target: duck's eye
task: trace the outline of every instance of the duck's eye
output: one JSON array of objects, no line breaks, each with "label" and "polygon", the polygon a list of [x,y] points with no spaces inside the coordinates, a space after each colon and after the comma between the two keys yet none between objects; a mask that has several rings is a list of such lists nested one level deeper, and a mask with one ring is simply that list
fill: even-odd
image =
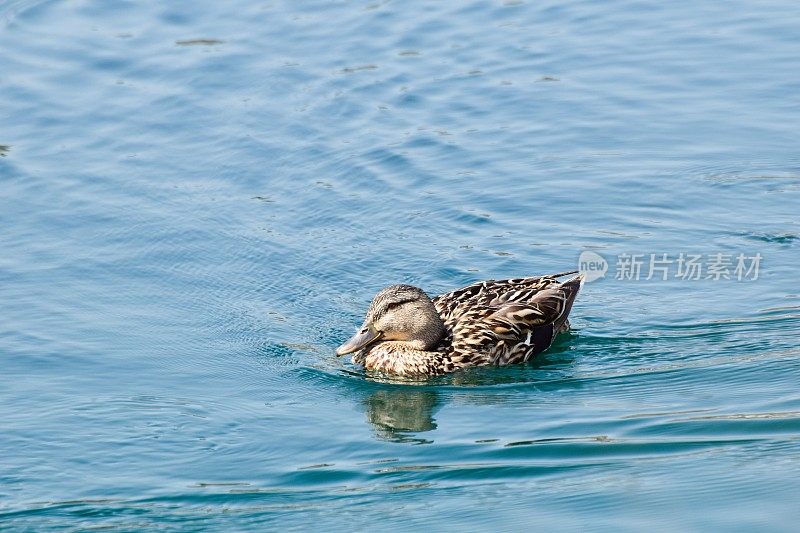
[{"label": "duck's eye", "polygon": [[367,327],[361,329],[360,334],[366,334],[369,330],[369,328]]}]

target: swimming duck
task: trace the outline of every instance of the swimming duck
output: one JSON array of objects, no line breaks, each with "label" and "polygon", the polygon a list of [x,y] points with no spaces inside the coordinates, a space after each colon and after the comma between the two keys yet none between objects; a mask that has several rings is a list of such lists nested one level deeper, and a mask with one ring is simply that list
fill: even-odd
[{"label": "swimming duck", "polygon": [[569,329],[568,315],[583,282],[582,274],[560,283],[558,278],[578,273],[573,271],[536,277],[481,281],[431,299],[422,289],[409,285],[392,285],[380,291],[369,306],[364,323],[357,333],[336,350],[337,356],[352,354],[353,362],[370,370],[402,376],[439,375],[469,366],[514,364],[524,362],[549,347],[558,333]]}]

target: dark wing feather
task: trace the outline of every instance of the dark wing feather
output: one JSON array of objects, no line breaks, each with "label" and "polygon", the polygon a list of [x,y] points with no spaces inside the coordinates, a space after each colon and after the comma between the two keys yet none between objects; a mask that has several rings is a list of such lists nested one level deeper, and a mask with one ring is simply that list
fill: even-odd
[{"label": "dark wing feather", "polygon": [[555,322],[561,315],[566,308],[568,300],[568,292],[560,286],[556,288],[547,288],[530,295],[526,294],[526,299],[514,299],[507,302],[499,301],[497,305],[498,309],[487,318],[493,319],[504,320],[511,323],[534,327]]},{"label": "dark wing feather", "polygon": [[573,271],[551,275],[503,280],[491,280],[481,281],[442,295],[435,297],[432,301],[445,322],[458,319],[462,314],[478,307],[496,305],[505,301],[525,301],[541,290],[558,283],[557,278],[577,272]]},{"label": "dark wing feather", "polygon": [[553,275],[543,277],[481,282],[438,297],[434,302],[441,314],[450,333],[450,349],[455,364],[463,366],[477,364],[510,364],[524,361],[549,347],[557,333],[565,323],[573,302],[580,288],[580,276],[560,284]]}]

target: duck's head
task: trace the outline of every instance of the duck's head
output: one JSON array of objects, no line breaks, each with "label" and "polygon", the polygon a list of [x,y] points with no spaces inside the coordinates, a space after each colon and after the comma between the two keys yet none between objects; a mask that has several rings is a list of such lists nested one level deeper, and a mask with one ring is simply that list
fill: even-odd
[{"label": "duck's head", "polygon": [[419,350],[430,350],[439,342],[445,331],[444,323],[429,297],[419,288],[409,285],[393,285],[382,290],[375,296],[368,310],[363,325],[355,335],[337,349],[336,354],[340,356],[361,350],[379,342],[392,341],[401,343],[409,348]]}]

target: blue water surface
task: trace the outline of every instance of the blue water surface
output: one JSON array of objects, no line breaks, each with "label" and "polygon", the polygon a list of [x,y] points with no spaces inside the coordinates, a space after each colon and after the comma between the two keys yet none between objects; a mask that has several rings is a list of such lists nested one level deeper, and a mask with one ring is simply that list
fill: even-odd
[{"label": "blue water surface", "polygon": [[[792,531],[800,520],[800,288],[800,5],[793,1],[512,1],[428,2],[3,0],[0,11],[0,529],[15,531],[81,530],[240,531],[270,528],[597,531],[679,530]],[[586,284],[572,312],[573,331],[530,365],[478,369],[412,384],[368,375],[332,351],[356,329],[374,292],[393,282],[415,283],[433,295],[481,279],[550,273],[573,269],[586,250],[608,261],[607,277]],[[666,280],[648,274],[650,253],[674,259],[682,253],[727,257],[762,257],[757,275],[683,279],[672,262]],[[638,255],[646,262],[638,279],[622,279],[621,254]]]}]

